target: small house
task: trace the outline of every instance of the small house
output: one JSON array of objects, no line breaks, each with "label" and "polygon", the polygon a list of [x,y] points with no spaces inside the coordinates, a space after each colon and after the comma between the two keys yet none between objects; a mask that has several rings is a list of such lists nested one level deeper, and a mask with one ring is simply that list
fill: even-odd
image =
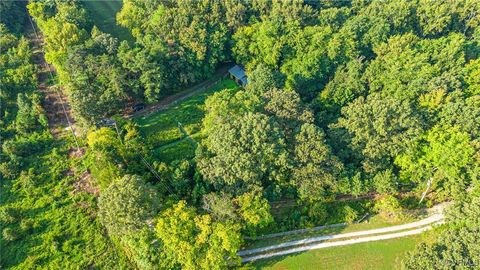
[{"label": "small house", "polygon": [[236,83],[242,86],[243,87],[245,87],[248,82],[247,79],[247,75],[246,77],[245,71],[241,66],[237,65],[233,66],[235,67],[230,68],[228,72],[229,72],[230,78],[236,81]]}]

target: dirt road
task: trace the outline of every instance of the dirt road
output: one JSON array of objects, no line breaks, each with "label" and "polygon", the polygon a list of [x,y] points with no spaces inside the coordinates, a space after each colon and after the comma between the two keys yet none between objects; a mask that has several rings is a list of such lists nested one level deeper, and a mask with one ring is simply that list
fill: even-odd
[{"label": "dirt road", "polygon": [[311,250],[331,247],[348,245],[360,243],[390,239],[397,238],[419,234],[424,232],[432,228],[432,226],[428,226],[402,232],[389,234],[359,238],[346,240],[342,241],[322,243],[309,245],[285,250],[271,253],[264,254],[243,258],[242,257],[242,262],[245,263],[256,260],[262,259],[291,254]]},{"label": "dirt road", "polygon": [[339,234],[335,235],[330,235],[308,238],[300,240],[286,242],[279,244],[255,249],[245,250],[241,251],[236,254],[243,256],[272,250],[307,244],[317,242],[328,240],[357,237],[369,235],[380,234],[390,232],[400,231],[420,227],[434,223],[443,220],[443,214],[436,214],[429,217],[415,222],[394,226],[387,227],[376,229],[355,232]]}]

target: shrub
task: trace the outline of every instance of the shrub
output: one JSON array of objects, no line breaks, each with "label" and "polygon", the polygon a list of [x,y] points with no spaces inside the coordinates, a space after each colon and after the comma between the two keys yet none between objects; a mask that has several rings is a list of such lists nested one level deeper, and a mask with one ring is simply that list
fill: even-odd
[{"label": "shrub", "polygon": [[325,204],[320,202],[319,202],[312,204],[308,210],[308,215],[311,220],[314,224],[321,224],[325,223],[326,219],[328,216],[327,208]]},{"label": "shrub", "polygon": [[3,228],[2,235],[3,239],[7,241],[14,241],[20,238],[20,234],[17,230],[10,228],[5,228],[4,230]]},{"label": "shrub", "polygon": [[393,170],[388,169],[388,170],[383,171],[376,174],[373,179],[373,183],[376,191],[381,194],[392,194],[396,192],[397,190],[396,178],[392,171]]},{"label": "shrub", "polygon": [[393,220],[397,220],[401,219],[402,215],[401,210],[402,212],[402,208],[398,199],[391,195],[386,195],[375,203],[375,205],[374,210],[378,213],[383,217],[387,219]]},{"label": "shrub", "polygon": [[6,207],[0,210],[0,221],[5,224],[12,224],[18,222],[20,218],[20,211],[16,208],[10,207]]},{"label": "shrub", "polygon": [[345,222],[350,224],[355,222],[358,218],[358,214],[356,210],[348,205],[345,205],[343,209],[344,220]]}]

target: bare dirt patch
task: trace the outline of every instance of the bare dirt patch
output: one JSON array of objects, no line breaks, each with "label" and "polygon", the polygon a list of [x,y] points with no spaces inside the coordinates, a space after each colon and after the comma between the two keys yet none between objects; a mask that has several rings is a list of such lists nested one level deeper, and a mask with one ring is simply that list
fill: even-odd
[{"label": "bare dirt patch", "polygon": [[68,155],[69,159],[75,158],[79,158],[84,156],[83,155],[85,154],[85,149],[83,148],[71,147],[68,151]]},{"label": "bare dirt patch", "polygon": [[79,177],[73,184],[74,189],[72,190],[73,194],[75,194],[81,192],[86,192],[90,194],[98,195],[99,191],[99,189],[96,185],[94,180],[91,176],[91,172],[87,169],[86,171],[82,173]]}]

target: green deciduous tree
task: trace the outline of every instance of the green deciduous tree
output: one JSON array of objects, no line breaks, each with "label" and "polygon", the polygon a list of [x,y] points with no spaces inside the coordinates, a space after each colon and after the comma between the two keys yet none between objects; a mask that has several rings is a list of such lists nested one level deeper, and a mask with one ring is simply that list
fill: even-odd
[{"label": "green deciduous tree", "polygon": [[391,194],[396,192],[398,188],[398,185],[397,180],[395,175],[391,169],[387,169],[376,174],[373,178],[373,184],[377,192],[382,194],[389,193]]},{"label": "green deciduous tree", "polygon": [[366,171],[373,172],[380,168],[391,165],[394,158],[401,153],[413,142],[418,139],[422,132],[422,120],[407,101],[401,101],[395,98],[383,97],[380,94],[376,93],[370,95],[366,98],[360,97],[342,109],[342,113],[343,117],[339,119],[338,126],[346,129],[351,137],[351,147],[362,154],[364,158],[363,164]]},{"label": "green deciduous tree", "polygon": [[107,229],[110,235],[117,237],[121,237],[124,235],[129,235],[136,232],[146,226],[148,222],[153,216],[157,212],[159,199],[154,189],[149,184],[145,183],[141,177],[133,175],[125,175],[124,177],[114,180],[107,189],[102,192],[98,200],[98,204],[99,210],[98,215],[101,222]]},{"label": "green deciduous tree", "polygon": [[[426,134],[424,143],[413,144],[409,150],[397,157],[395,162],[402,168],[401,176],[409,180],[419,183],[425,183],[431,178],[433,189],[443,196],[457,196],[464,193],[471,182],[471,175],[476,169],[478,163],[478,159],[474,154],[476,150],[467,133],[459,131],[458,127],[449,127],[436,126]],[[423,190],[423,185],[419,187]]]},{"label": "green deciduous tree", "polygon": [[255,235],[255,230],[265,227],[270,224],[274,220],[270,213],[270,206],[267,200],[263,198],[261,193],[257,191],[251,192],[245,193],[235,198],[235,202],[238,206],[238,212],[240,217],[244,223],[245,230],[251,235]]},{"label": "green deciduous tree", "polygon": [[470,194],[467,198],[457,202],[455,207],[447,213],[447,225],[444,230],[440,231],[434,242],[429,244],[423,243],[417,246],[415,250],[409,253],[402,263],[402,269],[439,269],[443,270],[452,269],[477,269],[480,265],[480,239],[478,236],[480,233],[480,211],[480,198],[478,192]]},{"label": "green deciduous tree", "polygon": [[251,185],[261,185],[262,182],[285,181],[285,170],[289,161],[287,157],[288,155],[285,148],[285,142],[283,133],[276,122],[267,116],[259,113],[248,113],[236,119],[217,125],[210,132],[205,141],[205,147],[201,149],[197,157],[198,166],[200,171],[206,180],[214,184],[217,188],[226,187],[230,187],[230,190],[237,192]]},{"label": "green deciduous tree", "polygon": [[336,177],[341,169],[342,165],[331,152],[330,148],[326,144],[324,133],[321,129],[312,124],[305,124],[301,126],[300,130],[295,137],[295,157],[296,165],[293,171],[293,183],[297,186],[300,198],[307,201],[321,201],[334,192],[336,188]]},{"label": "green deciduous tree", "polygon": [[19,133],[27,133],[32,131],[41,127],[47,127],[48,121],[46,117],[43,113],[43,109],[40,105],[40,97],[36,94],[32,94],[31,96],[27,96],[23,93],[19,93],[17,97],[17,103],[18,109],[15,122],[16,128]]},{"label": "green deciduous tree", "polygon": [[187,206],[185,201],[181,201],[161,213],[157,220],[156,233],[159,238],[162,242],[167,259],[164,263],[164,267],[171,269],[179,267],[183,269],[224,269],[228,266],[237,265],[239,260],[236,254],[241,244],[241,238],[239,232],[240,227],[230,222],[223,223],[212,221],[211,215],[200,215],[196,213],[195,208]]}]

